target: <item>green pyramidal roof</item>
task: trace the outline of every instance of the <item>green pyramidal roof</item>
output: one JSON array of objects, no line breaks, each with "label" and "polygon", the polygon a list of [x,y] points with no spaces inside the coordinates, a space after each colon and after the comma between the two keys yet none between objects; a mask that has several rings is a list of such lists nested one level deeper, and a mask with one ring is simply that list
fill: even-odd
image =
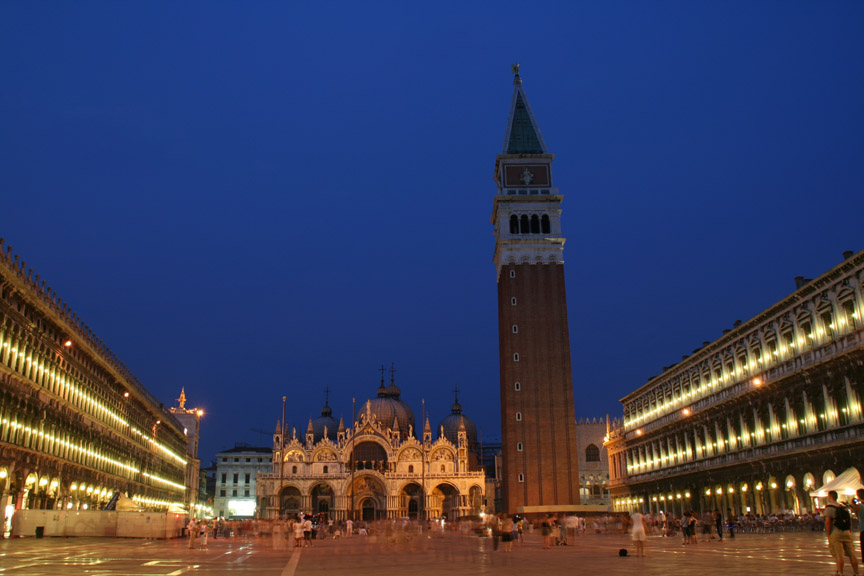
[{"label": "green pyramidal roof", "polygon": [[508,124],[504,150],[504,154],[545,154],[547,150],[521,85],[521,80],[518,75],[514,79],[515,89]]}]

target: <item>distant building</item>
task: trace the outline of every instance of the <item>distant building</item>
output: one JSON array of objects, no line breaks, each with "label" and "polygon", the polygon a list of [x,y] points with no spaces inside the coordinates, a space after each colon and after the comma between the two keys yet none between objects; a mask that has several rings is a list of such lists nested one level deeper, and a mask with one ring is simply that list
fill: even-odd
[{"label": "distant building", "polygon": [[797,278],[794,292],[747,321],[737,321],[718,340],[706,343],[621,400],[624,412],[622,425],[611,431],[608,439],[613,507],[617,510],[664,511],[679,514],[684,510],[730,510],[737,514],[748,512],[763,514],[786,510],[805,512],[824,506],[825,500],[817,490],[851,467],[858,467],[852,475],[857,477],[864,460],[864,281],[864,251],[844,253],[843,261],[814,280]]},{"label": "distant building", "polygon": [[298,435],[296,429],[287,430],[278,422],[274,433],[272,470],[258,476],[258,516],[265,519],[288,518],[300,513],[321,514],[335,520],[370,520],[405,517],[422,518],[443,517],[453,518],[479,514],[485,510],[484,494],[486,478],[477,460],[478,441],[474,424],[463,412],[457,398],[449,415],[440,422],[435,439],[427,416],[419,438],[415,436],[413,410],[400,399],[401,392],[391,378],[390,386],[385,386],[382,378],[377,397],[362,403],[353,426],[349,428],[332,417],[332,411],[326,401],[320,417],[309,421],[304,435]]},{"label": "distant building", "polygon": [[187,441],[186,451],[188,458],[188,465],[186,471],[187,476],[186,481],[187,490],[186,501],[190,510],[200,506],[199,496],[200,492],[200,460],[198,456],[198,449],[200,437],[200,429],[201,419],[204,414],[203,410],[199,408],[186,408],[186,401],[185,388],[183,388],[178,399],[178,406],[169,408],[170,413],[183,425]]},{"label": "distant building", "polygon": [[8,519],[16,509],[91,509],[104,507],[116,491],[129,496],[143,509],[160,510],[184,506],[190,492],[186,435],[180,422],[145,388],[121,361],[26,263],[4,246],[0,238],[0,492],[0,506]]},{"label": "distant building", "polygon": [[594,506],[611,507],[611,501],[609,493],[609,460],[607,450],[604,443],[610,427],[620,425],[618,420],[610,422],[606,419],[590,418],[579,419],[576,423],[577,444],[579,451],[580,492],[581,506]]},{"label": "distant building", "polygon": [[216,470],[215,495],[213,499],[213,514],[218,517],[224,517],[230,519],[250,519],[256,517],[256,503],[257,477],[260,472],[269,472],[272,466],[272,449],[265,447],[254,447],[238,445],[233,448],[220,452],[216,456]]},{"label": "distant building", "polygon": [[561,206],[563,199],[552,179],[553,155],[548,152],[522,86],[522,81],[515,65],[514,88],[503,151],[496,159],[494,176],[497,186],[492,217],[496,242],[494,257],[497,272],[502,443],[502,506],[505,513],[537,514],[555,512],[577,511],[580,500],[580,486],[563,254],[565,240],[561,230]]}]

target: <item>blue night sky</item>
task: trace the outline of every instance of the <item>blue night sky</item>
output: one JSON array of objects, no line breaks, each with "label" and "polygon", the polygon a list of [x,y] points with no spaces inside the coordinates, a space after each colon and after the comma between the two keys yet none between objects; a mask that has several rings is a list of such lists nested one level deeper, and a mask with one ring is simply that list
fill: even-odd
[{"label": "blue night sky", "polygon": [[355,2],[3,2],[0,7],[0,235],[55,289],[157,397],[170,406],[184,385],[190,405],[205,408],[201,461],[237,442],[268,445],[286,394],[288,422],[301,428],[321,411],[327,386],[335,417],[350,421],[352,396],[360,404],[377,393],[380,365],[396,363],[396,381],[419,422],[423,397],[434,428],[448,414],[456,385],[464,408],[487,441],[499,438],[497,306],[491,216],[495,156],[501,152],[512,92],[511,62],[520,62],[526,93],[554,160],[554,180],[564,197],[565,258],[577,417],[619,416],[621,398],[740,319],[746,320],[794,290],[793,276],[815,277],[839,263],[842,251],[864,249],[864,2],[695,2],[650,2],[473,3]]}]

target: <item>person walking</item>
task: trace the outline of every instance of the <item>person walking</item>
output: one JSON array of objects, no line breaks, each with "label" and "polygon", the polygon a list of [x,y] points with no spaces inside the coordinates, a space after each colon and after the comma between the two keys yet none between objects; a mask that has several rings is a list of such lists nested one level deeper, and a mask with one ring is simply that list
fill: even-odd
[{"label": "person walking", "polygon": [[843,575],[844,555],[848,556],[853,570],[853,575],[859,575],[858,566],[851,533],[851,516],[849,510],[838,502],[838,493],[831,489],[828,493],[828,503],[824,509],[825,525],[825,530],[828,540],[829,549],[836,562],[836,575]]}]

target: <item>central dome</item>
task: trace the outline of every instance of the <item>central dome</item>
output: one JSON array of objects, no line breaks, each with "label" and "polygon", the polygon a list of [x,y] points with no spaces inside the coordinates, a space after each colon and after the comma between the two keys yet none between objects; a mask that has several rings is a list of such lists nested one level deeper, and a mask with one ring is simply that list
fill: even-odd
[{"label": "central dome", "polygon": [[385,388],[383,381],[378,389],[378,396],[368,401],[370,409],[380,423],[386,428],[393,428],[394,420],[398,419],[398,429],[403,440],[409,436],[409,430],[414,428],[415,424],[413,412],[409,406],[400,400],[401,390],[393,383]]}]

